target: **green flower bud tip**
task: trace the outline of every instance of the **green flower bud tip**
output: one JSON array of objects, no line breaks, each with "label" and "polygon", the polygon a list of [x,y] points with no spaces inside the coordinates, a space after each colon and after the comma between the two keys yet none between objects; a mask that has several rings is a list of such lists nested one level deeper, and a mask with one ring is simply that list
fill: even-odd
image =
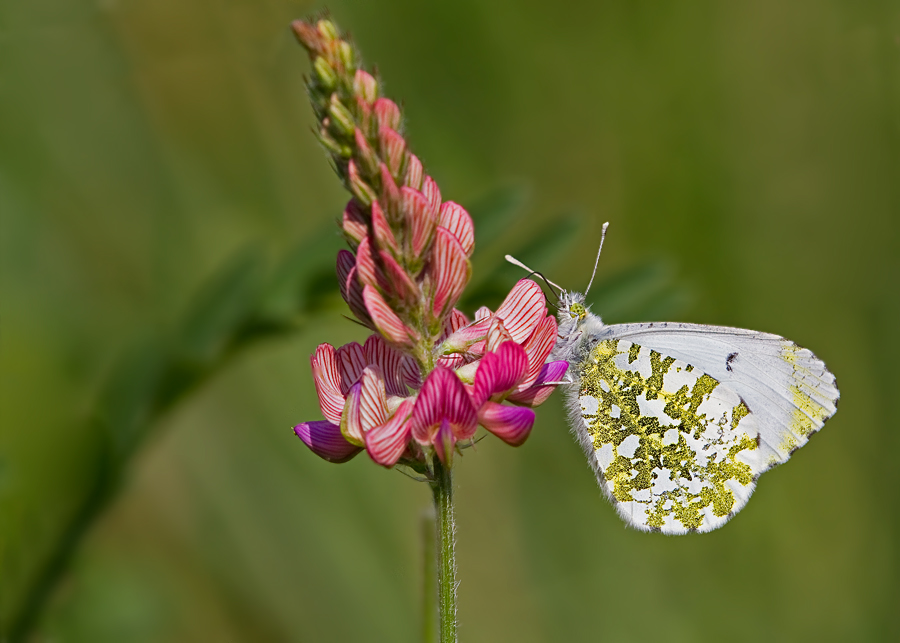
[{"label": "green flower bud tip", "polygon": [[333,89],[337,82],[337,75],[328,62],[323,56],[317,56],[314,62],[313,66],[317,77],[321,84],[329,91]]},{"label": "green flower bud tip", "polygon": [[319,33],[326,42],[330,42],[337,39],[339,36],[338,32],[334,24],[328,20],[319,20],[316,26]]},{"label": "green flower bud tip", "polygon": [[352,114],[349,111],[339,100],[336,94],[332,94],[329,109],[329,113],[334,120],[333,121],[339,132],[348,136],[352,136],[356,128]]}]

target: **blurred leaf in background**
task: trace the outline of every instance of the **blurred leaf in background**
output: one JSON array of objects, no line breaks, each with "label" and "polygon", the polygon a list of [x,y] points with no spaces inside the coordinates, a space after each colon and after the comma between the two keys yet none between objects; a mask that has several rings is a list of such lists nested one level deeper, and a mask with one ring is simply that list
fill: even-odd
[{"label": "blurred leaf in background", "polygon": [[[603,220],[612,224],[590,303],[609,322],[669,319],[748,327],[782,334],[815,351],[840,378],[841,412],[790,464],[765,477],[752,504],[724,529],[701,537],[665,538],[625,530],[599,492],[554,399],[542,408],[536,430],[521,449],[498,449],[488,439],[462,461],[458,479],[462,636],[466,641],[661,640],[900,640],[900,473],[900,423],[894,411],[900,327],[900,8],[894,0],[701,3],[536,2],[532,0],[442,3],[338,1],[329,6],[404,105],[413,147],[445,194],[470,209],[476,224],[475,277],[467,308],[491,304],[523,273],[501,261],[508,252],[570,289],[587,284]],[[347,321],[331,274],[341,240],[330,226],[347,201],[308,128],[313,120],[300,82],[307,63],[286,25],[322,6],[304,1],[42,0],[0,4],[0,628],[9,631],[47,565],[93,496],[105,501],[34,623],[33,641],[149,641],[416,640],[419,575],[418,517],[429,493],[408,479],[358,460],[338,467],[309,456],[289,427],[319,413],[307,359],[318,343],[360,340],[364,331]]]}]

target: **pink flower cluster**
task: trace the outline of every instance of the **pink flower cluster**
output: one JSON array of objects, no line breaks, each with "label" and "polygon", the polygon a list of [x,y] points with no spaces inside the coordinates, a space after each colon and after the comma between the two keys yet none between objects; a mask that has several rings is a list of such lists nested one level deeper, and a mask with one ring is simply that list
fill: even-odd
[{"label": "pink flower cluster", "polygon": [[533,407],[545,401],[569,366],[565,361],[545,362],[556,340],[557,327],[555,317],[548,315],[543,291],[532,280],[519,281],[495,313],[482,307],[472,322],[454,308],[435,347],[437,366],[421,381],[417,362],[373,333],[362,346],[354,342],[337,348],[322,343],[310,360],[324,421],[306,422],[295,427],[295,432],[313,452],[332,462],[346,462],[365,448],[374,461],[390,468],[398,462],[416,465],[432,450],[448,466],[458,442],[471,441],[479,424],[514,447],[524,443],[535,421]]},{"label": "pink flower cluster", "polygon": [[458,447],[472,440],[479,424],[508,443],[517,446],[526,439],[535,420],[531,408],[543,402],[566,371],[566,362],[545,363],[558,334],[555,318],[547,315],[546,301],[540,287],[530,280],[519,281],[495,313],[482,307],[471,321],[455,307],[471,276],[471,256],[475,241],[473,221],[465,209],[453,202],[443,201],[436,182],[424,173],[421,161],[407,149],[400,109],[394,102],[382,96],[378,80],[360,67],[356,51],[328,19],[314,23],[296,21],[292,27],[312,60],[312,75],[306,84],[318,123],[317,135],[352,197],[339,224],[352,250],[339,251],[336,271],[342,296],[361,323],[375,332],[362,346],[354,342],[336,349],[328,344],[319,345],[311,363],[324,421],[307,422],[294,427],[297,434],[317,455],[334,462],[345,462],[365,448],[375,462],[390,467],[401,461],[416,467],[429,461],[433,453],[447,466]]}]

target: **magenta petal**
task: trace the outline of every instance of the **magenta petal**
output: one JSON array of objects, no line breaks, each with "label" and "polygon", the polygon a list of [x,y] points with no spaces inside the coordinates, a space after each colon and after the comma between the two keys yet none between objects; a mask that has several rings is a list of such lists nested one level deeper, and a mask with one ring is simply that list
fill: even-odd
[{"label": "magenta petal", "polygon": [[520,392],[516,392],[508,397],[508,401],[527,406],[534,407],[538,406],[544,402],[550,396],[557,386],[556,384],[543,384],[546,382],[559,382],[564,376],[569,365],[568,362],[560,360],[548,363],[544,365],[536,381],[528,388]]},{"label": "magenta petal", "polygon": [[481,360],[475,376],[473,398],[473,404],[477,408],[494,394],[507,392],[514,387],[527,371],[528,365],[526,353],[521,346],[513,342],[505,342],[499,346],[495,353],[487,353]]},{"label": "magenta petal", "polygon": [[413,437],[422,444],[430,444],[435,431],[444,419],[452,424],[456,438],[463,439],[471,437],[477,428],[477,415],[463,384],[453,372],[439,366],[428,375],[416,401],[411,420]]},{"label": "magenta petal", "polygon": [[411,433],[409,418],[413,408],[413,400],[404,400],[396,410],[393,416],[385,423],[371,429],[365,436],[366,448],[371,458],[377,463],[387,467],[394,466],[406,449]]},{"label": "magenta petal", "polygon": [[445,418],[441,423],[433,439],[435,451],[443,465],[447,467],[452,466],[452,457],[456,441],[456,436],[453,430],[451,423]]},{"label": "magenta petal", "polygon": [[486,402],[480,409],[478,415],[479,423],[491,432],[512,446],[519,446],[526,440],[535,421],[535,412],[530,408],[507,406],[493,402]]},{"label": "magenta petal", "polygon": [[330,462],[337,463],[347,462],[360,452],[362,449],[347,442],[341,434],[340,427],[327,421],[314,421],[300,424],[294,427],[295,434],[303,441],[305,445],[317,455]]}]

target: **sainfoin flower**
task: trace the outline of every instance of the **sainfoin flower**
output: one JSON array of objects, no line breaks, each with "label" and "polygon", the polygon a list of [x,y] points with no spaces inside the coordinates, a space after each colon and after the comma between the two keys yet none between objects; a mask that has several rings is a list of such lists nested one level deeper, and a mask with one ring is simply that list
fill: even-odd
[{"label": "sainfoin flower", "polygon": [[310,360],[323,419],[296,425],[295,432],[314,453],[331,462],[345,462],[365,450],[374,461],[389,468],[401,462],[423,472],[433,454],[448,467],[455,452],[472,443],[479,425],[514,447],[525,442],[536,419],[532,408],[544,402],[565,373],[567,362],[546,362],[557,336],[556,319],[548,313],[542,288],[529,279],[520,280],[495,312],[481,307],[471,319],[455,308],[470,278],[475,232],[471,217],[460,204],[443,200],[436,181],[425,173],[419,159],[408,150],[400,107],[382,95],[379,80],[360,67],[354,49],[327,20],[314,24],[298,21],[293,25],[296,36],[311,54],[313,73],[307,84],[318,122],[318,137],[351,195],[339,223],[350,250],[338,251],[336,269],[340,292],[357,320],[374,332],[363,345],[352,343],[338,348],[322,343]]}]

